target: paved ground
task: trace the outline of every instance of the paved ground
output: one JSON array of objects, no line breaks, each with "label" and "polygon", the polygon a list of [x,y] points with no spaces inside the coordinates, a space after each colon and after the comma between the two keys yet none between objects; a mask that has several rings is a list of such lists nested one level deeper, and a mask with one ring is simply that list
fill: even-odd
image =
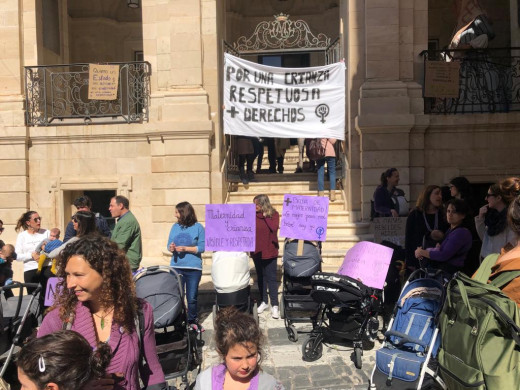
[{"label": "paved ground", "polygon": [[[374,366],[375,352],[380,346],[379,340],[374,344],[365,346],[362,369],[356,369],[351,356],[353,349],[350,344],[329,344],[324,346],[323,355],[318,361],[308,363],[302,360],[302,345],[307,337],[307,333],[299,333],[299,340],[294,343],[288,340],[287,333],[283,319],[276,320],[271,317],[270,312],[266,311],[259,316],[260,325],[266,336],[267,343],[262,364],[263,369],[281,381],[287,390],[302,389],[367,389],[369,377]],[[213,317],[209,306],[202,308],[203,327],[207,330],[202,334],[206,344],[203,348],[203,369],[220,362],[218,355],[215,350],[213,338]],[[298,331],[310,331],[312,326],[305,324],[296,324]]]}]

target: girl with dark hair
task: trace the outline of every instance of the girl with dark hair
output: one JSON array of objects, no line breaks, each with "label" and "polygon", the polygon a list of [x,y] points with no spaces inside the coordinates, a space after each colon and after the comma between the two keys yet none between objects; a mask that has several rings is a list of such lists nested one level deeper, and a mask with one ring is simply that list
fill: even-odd
[{"label": "girl with dark hair", "polygon": [[176,205],[175,214],[177,221],[172,227],[169,234],[167,247],[169,251],[173,253],[170,264],[178,273],[182,275],[182,282],[185,288],[188,307],[188,320],[191,327],[197,331],[203,331],[202,327],[199,323],[197,310],[198,294],[198,289],[202,273],[202,260],[201,256],[205,249],[205,231],[203,226],[197,222],[197,218],[193,206],[188,202],[182,202]]},{"label": "girl with dark hair", "polygon": [[421,247],[425,249],[429,247],[435,247],[438,242],[442,241],[444,234],[448,227],[443,210],[441,187],[434,185],[429,185],[423,189],[416,202],[416,206],[410,213],[407,219],[406,226],[405,244],[406,256],[406,265],[408,269],[413,270],[419,267],[419,263],[415,256],[415,251],[417,247]]},{"label": "girl with dark hair", "polygon": [[501,181],[501,182],[491,185],[486,196],[487,204],[480,208],[478,216],[475,217],[475,224],[477,232],[482,241],[482,245],[480,255],[482,259],[492,253],[500,253],[501,249],[509,244],[511,246],[515,246],[517,242],[517,238],[513,231],[508,227],[507,220],[507,209],[509,205],[520,193],[520,178],[512,177]]},{"label": "girl with dark hair", "polygon": [[[66,328],[76,331],[85,337],[92,349],[108,343],[113,355],[107,370],[108,374],[123,374],[123,378],[115,384],[115,378],[103,378],[88,388],[139,390],[141,379],[146,389],[165,389],[166,385],[162,368],[158,361],[155,340],[153,309],[146,301],[137,299],[131,273],[130,265],[123,251],[119,250],[118,245],[107,238],[98,234],[82,236],[77,241],[67,245],[60,255],[57,275],[61,280],[58,284],[54,304],[44,318],[38,333],[38,338]],[[136,325],[139,310],[143,313],[144,320],[142,326],[144,334],[141,340]],[[140,361],[144,358],[148,364],[141,366]]]},{"label": "girl with dark hair", "polygon": [[458,271],[462,270],[467,254],[471,248],[472,244],[472,236],[470,230],[466,227],[469,210],[466,202],[460,199],[453,199],[448,202],[446,216],[450,226],[442,243],[433,248],[424,249],[419,246],[415,251],[415,257],[420,260],[427,258],[431,260],[429,265],[443,270],[449,274],[453,274]]},{"label": "girl with dark hair", "polygon": [[17,358],[18,376],[22,389],[35,390],[86,390],[91,388],[88,382],[92,379],[102,379],[105,375],[105,371],[111,359],[111,352],[108,344],[103,344],[94,351],[85,338],[78,333],[73,331],[61,330],[40,338],[32,339],[20,351]]},{"label": "girl with dark hair", "polygon": [[45,267],[40,275],[38,272],[39,253],[36,252],[36,248],[40,242],[49,238],[49,231],[41,228],[41,218],[36,211],[28,211],[21,216],[17,222],[15,230],[18,232],[24,230],[18,234],[15,246],[16,256],[17,261],[23,262],[24,266],[24,281],[27,283],[40,283],[42,276],[48,274],[49,266]]},{"label": "girl with dark hair", "polygon": [[391,197],[396,196],[404,196],[404,193],[396,188],[400,179],[398,170],[395,168],[390,168],[381,174],[381,184],[376,189],[374,193],[374,205],[375,217],[399,217],[399,212],[398,207]]},{"label": "girl with dark hair", "polygon": [[273,208],[267,195],[263,194],[255,196],[254,201],[256,208],[256,238],[255,251],[250,253],[254,262],[257,275],[257,281],[260,294],[260,299],[261,303],[258,307],[259,314],[268,308],[268,302],[270,297],[271,305],[271,313],[273,318],[279,318],[279,305],[278,294],[277,271],[277,260],[279,252],[278,236],[278,232],[280,220],[279,213]]},{"label": "girl with dark hair", "polygon": [[215,390],[230,389],[271,390],[283,390],[284,386],[272,376],[263,372],[259,366],[264,337],[254,318],[250,315],[239,311],[233,307],[225,307],[218,312],[215,324],[215,342],[217,351],[224,363],[208,368],[197,376],[195,390],[202,390],[211,389]]}]

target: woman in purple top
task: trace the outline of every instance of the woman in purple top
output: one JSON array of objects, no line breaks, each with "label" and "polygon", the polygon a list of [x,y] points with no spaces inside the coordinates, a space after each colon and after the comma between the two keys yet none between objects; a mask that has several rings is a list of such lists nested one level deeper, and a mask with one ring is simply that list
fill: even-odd
[{"label": "woman in purple top", "polygon": [[450,226],[442,243],[433,248],[428,248],[424,249],[420,247],[416,249],[415,254],[416,258],[420,259],[427,258],[431,260],[430,265],[435,268],[439,268],[451,274],[461,270],[463,268],[466,257],[472,245],[472,234],[464,225],[469,214],[469,210],[466,202],[461,199],[452,199],[447,204],[447,221]]},{"label": "woman in purple top", "polygon": [[[139,377],[147,389],[167,389],[163,372],[157,356],[153,320],[153,311],[149,304],[137,298],[132,280],[129,262],[115,243],[104,237],[97,234],[91,234],[83,237],[63,249],[58,266],[58,277],[63,278],[56,288],[63,293],[56,296],[56,301],[45,318],[38,332],[39,337],[67,328],[78,332],[88,341],[93,349],[102,344],[109,344],[113,355],[107,370],[107,377],[89,384],[88,389],[140,390]],[[136,329],[135,321],[140,309],[144,315],[144,333],[142,343],[139,339],[139,329]],[[143,356],[148,364],[141,366],[140,362]],[[115,380],[111,374],[115,374],[121,379]],[[143,346],[142,352],[139,345]]]}]

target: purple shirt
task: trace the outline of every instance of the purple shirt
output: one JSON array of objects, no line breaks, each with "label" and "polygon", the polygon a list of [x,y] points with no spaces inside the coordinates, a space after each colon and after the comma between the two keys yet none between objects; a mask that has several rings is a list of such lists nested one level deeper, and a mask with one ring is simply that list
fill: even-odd
[{"label": "purple shirt", "polygon": [[467,228],[459,227],[452,230],[448,230],[445,237],[438,250],[429,251],[429,258],[434,261],[443,262],[455,267],[463,267],[466,256],[472,245],[472,236],[470,231]]},{"label": "purple shirt", "polygon": [[[121,326],[113,321],[108,343],[114,355],[107,369],[107,373],[124,373],[125,379],[113,388],[119,390],[140,390],[139,381],[139,362],[140,356],[138,335],[135,331],[130,334],[124,332]],[[149,369],[142,369],[141,378],[147,386],[165,382],[163,371],[157,356],[153,320],[153,311],[151,305],[141,300],[145,322],[143,343],[144,347],[143,353],[148,364]],[[97,338],[94,323],[89,308],[82,303],[78,301],[74,320],[71,330],[78,332],[86,339],[94,349],[97,345]],[[40,337],[63,329],[63,322],[59,316],[59,307],[46,315],[36,337]]]}]

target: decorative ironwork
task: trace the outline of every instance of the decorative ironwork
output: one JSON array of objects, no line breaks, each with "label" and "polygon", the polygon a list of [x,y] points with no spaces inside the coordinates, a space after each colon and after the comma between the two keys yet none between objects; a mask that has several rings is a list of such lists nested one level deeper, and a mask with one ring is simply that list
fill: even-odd
[{"label": "decorative ironwork", "polygon": [[453,50],[423,51],[424,62],[430,59],[460,61],[459,84],[459,98],[438,98],[424,97],[425,113],[432,114],[492,113],[499,112],[520,111],[520,48],[502,48],[498,49],[490,49],[468,50],[461,49]]},{"label": "decorative ironwork", "polygon": [[72,64],[25,67],[26,123],[29,126],[67,125],[76,124],[107,123],[140,123],[149,119],[150,86],[151,65],[147,62],[130,62],[126,63],[110,63],[120,65],[119,78],[119,87],[116,100],[88,100],[89,64]]},{"label": "decorative ironwork", "polygon": [[248,38],[242,35],[234,44],[234,49],[241,53],[249,52],[275,50],[298,49],[306,49],[307,51],[318,50],[324,50],[330,45],[331,39],[321,32],[317,36],[312,33],[307,23],[302,20],[291,21],[288,15],[282,13],[278,15],[274,15],[275,21],[262,21],[256,27],[254,33]]}]

